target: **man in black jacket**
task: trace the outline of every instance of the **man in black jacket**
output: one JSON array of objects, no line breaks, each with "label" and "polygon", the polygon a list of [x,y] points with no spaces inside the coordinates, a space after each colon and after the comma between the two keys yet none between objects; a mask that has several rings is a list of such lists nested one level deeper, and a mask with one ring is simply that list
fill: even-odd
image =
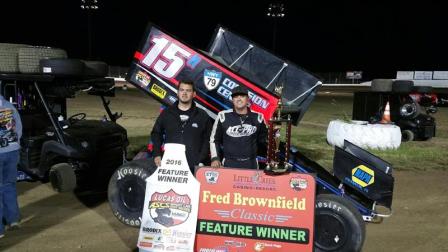
[{"label": "man in black jacket", "polygon": [[[261,113],[251,111],[248,106],[249,100],[248,90],[244,86],[239,86],[233,89],[232,94],[233,110],[229,110],[221,111],[214,122],[210,138],[211,166],[217,168],[223,165],[227,167],[240,168],[258,169],[258,164],[256,158],[259,144],[266,144],[267,138],[267,128]],[[222,148],[223,154],[219,153]]]},{"label": "man in black jacket", "polygon": [[157,166],[161,166],[161,147],[163,143],[179,143],[186,145],[186,157],[191,171],[193,172],[196,165],[208,163],[209,157],[209,141],[211,126],[211,119],[205,111],[197,107],[193,100],[196,94],[193,82],[187,81],[180,81],[178,88],[178,101],[170,107],[162,111],[155,123],[151,134],[151,138],[153,142],[153,151],[154,161]]}]

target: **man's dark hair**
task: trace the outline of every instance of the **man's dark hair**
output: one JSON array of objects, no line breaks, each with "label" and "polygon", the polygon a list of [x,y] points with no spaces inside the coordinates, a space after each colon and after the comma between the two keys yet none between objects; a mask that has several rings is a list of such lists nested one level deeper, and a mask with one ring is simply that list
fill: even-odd
[{"label": "man's dark hair", "polygon": [[193,81],[189,80],[184,80],[180,81],[178,86],[177,88],[179,92],[180,85],[183,84],[192,86],[193,91],[196,91],[195,85],[194,85]]}]

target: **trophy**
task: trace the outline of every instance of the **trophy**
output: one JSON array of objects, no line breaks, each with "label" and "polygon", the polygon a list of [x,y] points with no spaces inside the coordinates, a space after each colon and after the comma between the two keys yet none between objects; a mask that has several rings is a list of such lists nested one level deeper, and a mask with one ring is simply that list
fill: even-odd
[{"label": "trophy", "polygon": [[[282,109],[282,102],[280,97],[277,108],[273,118],[270,119],[268,125],[268,137],[267,160],[267,164],[265,170],[266,172],[275,173],[283,173],[289,170],[292,166],[289,162],[288,164],[290,149],[291,127],[291,118],[289,114],[286,119],[282,119],[281,115]],[[275,87],[275,93],[281,97],[283,86]],[[279,144],[284,141],[284,150],[281,150],[282,146]],[[282,130],[284,130],[284,139],[282,139]]]}]

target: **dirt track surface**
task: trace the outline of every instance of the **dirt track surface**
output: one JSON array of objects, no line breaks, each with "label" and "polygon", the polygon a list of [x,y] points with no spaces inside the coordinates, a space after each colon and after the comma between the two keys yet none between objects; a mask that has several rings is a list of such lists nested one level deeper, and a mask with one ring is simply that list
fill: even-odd
[{"label": "dirt track surface", "polygon": [[[4,238],[0,240],[0,251],[131,251],[135,250],[138,233],[137,229],[128,227],[121,223],[112,215],[104,194],[90,194],[76,195],[72,193],[62,194],[55,193],[48,184],[42,184],[38,182],[20,182],[18,186],[19,200],[23,221],[20,229],[8,232]],[[368,224],[367,229],[367,237],[363,251],[448,251],[448,216],[447,211],[448,203],[447,186],[448,172],[444,171],[418,172],[401,171],[395,173],[395,192],[393,205],[394,215],[380,224]]]}]

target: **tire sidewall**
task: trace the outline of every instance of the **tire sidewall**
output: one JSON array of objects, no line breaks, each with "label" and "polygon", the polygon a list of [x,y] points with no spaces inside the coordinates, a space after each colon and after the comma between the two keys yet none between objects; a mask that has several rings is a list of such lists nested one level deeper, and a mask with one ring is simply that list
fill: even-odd
[{"label": "tire sidewall", "polygon": [[318,231],[316,226],[315,233],[316,235],[314,244],[315,250],[320,252],[327,251],[345,251],[350,252],[357,251],[361,251],[365,237],[365,224],[360,214],[355,207],[353,207],[349,201],[339,196],[326,194],[317,195],[315,209],[315,219],[317,223],[319,216],[329,215],[343,222],[343,226],[347,229],[340,233],[345,233],[346,237],[345,241],[341,241],[343,247],[339,247],[335,250],[326,250],[317,244]]},{"label": "tire sidewall", "polygon": [[[123,165],[116,169],[109,182],[108,189],[108,200],[113,213],[119,221],[127,225],[135,227],[140,227],[141,219],[143,208],[142,204],[141,210],[137,211],[127,208],[121,197],[121,190],[127,189],[119,187],[125,184],[130,183],[137,184],[144,193],[146,184],[146,179],[157,169],[152,159],[143,159],[141,160],[134,160]],[[144,199],[144,194],[143,195],[142,203]]]}]

